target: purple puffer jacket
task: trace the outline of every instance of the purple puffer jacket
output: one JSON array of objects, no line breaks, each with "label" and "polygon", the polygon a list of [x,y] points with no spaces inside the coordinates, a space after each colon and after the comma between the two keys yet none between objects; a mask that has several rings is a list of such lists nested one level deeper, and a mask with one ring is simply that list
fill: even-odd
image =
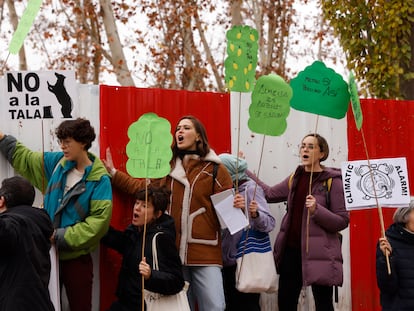
[{"label": "purple puffer jacket", "polygon": [[[308,286],[313,284],[329,286],[341,286],[343,282],[343,274],[341,244],[338,236],[338,232],[346,228],[349,223],[349,214],[345,208],[345,204],[342,183],[341,169],[324,167],[324,169],[318,176],[313,179],[312,186],[312,194],[316,199],[317,203],[317,207],[309,222],[308,252],[306,251],[307,213],[307,208],[303,210],[301,239],[302,267],[303,285]],[[260,181],[257,183],[263,188],[268,202],[273,203],[287,201],[287,206],[292,205],[296,185],[298,181],[298,176],[304,172],[304,166],[298,166],[289,188],[289,176],[281,182],[273,186],[269,186]],[[292,209],[287,208],[287,212],[282,220],[280,231],[277,236],[274,246],[274,256],[277,269],[280,263],[286,243],[288,229],[292,215]],[[326,187],[323,182],[332,177],[332,184],[329,193],[330,206],[327,203]]]}]

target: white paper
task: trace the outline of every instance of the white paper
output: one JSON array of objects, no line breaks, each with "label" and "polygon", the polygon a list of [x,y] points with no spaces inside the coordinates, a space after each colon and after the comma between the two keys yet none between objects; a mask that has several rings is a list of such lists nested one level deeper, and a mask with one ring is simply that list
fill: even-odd
[{"label": "white paper", "polygon": [[55,311],[59,311],[61,310],[60,305],[60,296],[59,265],[59,261],[57,251],[54,245],[52,245],[50,249],[51,269],[49,284],[49,291],[51,300],[55,308]]},{"label": "white paper", "polygon": [[212,195],[211,199],[216,210],[222,229],[227,228],[232,235],[237,232],[243,229],[249,225],[248,221],[242,210],[233,206],[234,200],[234,193],[233,189],[229,189],[222,192]]},{"label": "white paper", "polygon": [[387,158],[370,160],[368,165],[368,160],[350,161],[341,163],[342,178],[344,191],[344,196],[347,210],[370,208],[376,207],[377,199],[379,205],[383,207],[403,207],[408,206],[410,199],[406,158]]}]

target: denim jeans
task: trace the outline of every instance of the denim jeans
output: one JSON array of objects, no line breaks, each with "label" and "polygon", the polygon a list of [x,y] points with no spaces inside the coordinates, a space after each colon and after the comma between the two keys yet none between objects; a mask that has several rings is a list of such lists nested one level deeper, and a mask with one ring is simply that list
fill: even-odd
[{"label": "denim jeans", "polygon": [[221,311],[225,310],[225,302],[223,284],[221,268],[214,266],[183,266],[184,279],[190,283],[188,294],[189,301],[192,311],[195,310],[196,303],[199,311]]}]

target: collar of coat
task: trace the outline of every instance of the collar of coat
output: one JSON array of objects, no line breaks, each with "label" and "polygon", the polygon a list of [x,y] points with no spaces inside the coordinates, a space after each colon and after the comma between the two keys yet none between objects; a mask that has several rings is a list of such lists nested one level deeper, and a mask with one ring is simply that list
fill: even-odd
[{"label": "collar of coat", "polygon": [[[175,164],[169,175],[173,178],[183,183],[183,184],[187,184],[188,182],[186,175],[185,169],[184,169],[182,161],[178,156],[175,160]],[[214,150],[210,149],[210,151],[204,158],[200,158],[200,156],[199,155],[191,154],[185,155],[184,158],[189,159],[198,159],[201,161],[208,162],[221,163],[220,159],[217,155]]]},{"label": "collar of coat", "polygon": [[[88,156],[92,163],[91,165],[86,167],[84,177],[86,181],[99,181],[102,177],[104,175],[110,176],[106,169],[102,161],[92,153],[88,152]],[[59,163],[63,168],[64,172],[66,172],[66,173],[76,166],[76,162],[67,160],[63,156],[63,152],[62,154],[62,158],[59,162]]]}]

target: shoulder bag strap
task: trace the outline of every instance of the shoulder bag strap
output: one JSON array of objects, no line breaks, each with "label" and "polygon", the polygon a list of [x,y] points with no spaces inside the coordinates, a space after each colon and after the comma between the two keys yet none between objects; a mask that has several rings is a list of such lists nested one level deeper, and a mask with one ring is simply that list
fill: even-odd
[{"label": "shoulder bag strap", "polygon": [[161,234],[161,232],[157,232],[153,237],[152,242],[152,251],[153,261],[153,265],[152,269],[155,270],[159,270],[158,259],[157,253],[156,240],[157,235]]},{"label": "shoulder bag strap", "polygon": [[249,231],[251,226],[250,225],[250,221],[249,212],[247,204],[247,187],[246,187],[244,195],[245,197],[245,215],[247,219],[248,223],[248,227],[244,229],[242,229],[246,231],[246,237],[244,243],[242,257],[242,261],[245,253],[245,252],[247,241],[249,235]]}]

